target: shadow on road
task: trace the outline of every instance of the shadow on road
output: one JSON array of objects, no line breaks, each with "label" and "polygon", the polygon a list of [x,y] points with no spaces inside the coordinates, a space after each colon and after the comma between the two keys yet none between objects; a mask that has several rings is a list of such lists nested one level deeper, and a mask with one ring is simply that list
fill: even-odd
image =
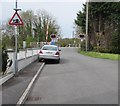
[{"label": "shadow on road", "polygon": [[64,64],[69,63],[70,60],[66,59],[62,59],[64,58],[60,59],[60,63],[58,63],[54,60],[44,60],[45,64]]},{"label": "shadow on road", "polygon": [[53,60],[44,60],[45,64],[58,64],[57,61]]},{"label": "shadow on road", "polygon": [[63,59],[63,57],[60,61],[60,64],[66,64],[70,62],[70,60],[68,59]]}]

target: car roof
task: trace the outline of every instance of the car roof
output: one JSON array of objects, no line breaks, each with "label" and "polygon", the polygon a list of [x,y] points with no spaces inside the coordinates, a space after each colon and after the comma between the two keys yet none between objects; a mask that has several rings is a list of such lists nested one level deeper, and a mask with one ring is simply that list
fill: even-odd
[{"label": "car roof", "polygon": [[42,47],[46,46],[55,47],[59,47],[56,45],[45,45]]}]

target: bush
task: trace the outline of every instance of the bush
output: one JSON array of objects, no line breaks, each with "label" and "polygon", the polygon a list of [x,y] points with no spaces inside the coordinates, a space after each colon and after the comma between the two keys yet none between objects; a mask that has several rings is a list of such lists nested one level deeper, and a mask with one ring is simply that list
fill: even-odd
[{"label": "bush", "polygon": [[6,51],[5,46],[3,46],[2,49],[2,68],[3,76],[7,68],[7,65],[8,55]]},{"label": "bush", "polygon": [[120,48],[118,47],[111,46],[109,49],[110,49],[110,53],[120,54]]},{"label": "bush", "polygon": [[109,53],[111,51],[109,49],[104,47],[99,46],[95,46],[97,47],[94,47],[94,51],[97,52],[105,53]]},{"label": "bush", "polygon": [[112,39],[112,40],[109,48],[111,53],[113,53],[120,54],[120,43],[119,45],[120,39],[120,34],[118,33],[114,33],[114,35],[113,33],[111,37]]},{"label": "bush", "polygon": [[81,50],[85,51],[86,49],[85,41],[81,42]]}]

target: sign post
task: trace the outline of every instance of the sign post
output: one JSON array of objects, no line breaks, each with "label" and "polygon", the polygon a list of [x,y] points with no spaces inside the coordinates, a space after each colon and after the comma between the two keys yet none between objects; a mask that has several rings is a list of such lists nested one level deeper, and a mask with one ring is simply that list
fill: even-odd
[{"label": "sign post", "polygon": [[14,9],[15,11],[14,15],[12,17],[9,22],[9,25],[14,25],[15,31],[15,47],[14,60],[14,75],[17,76],[18,74],[18,62],[17,58],[18,46],[17,35],[18,37],[17,28],[18,25],[23,25],[22,19],[20,17],[17,11],[21,10],[22,9],[18,9],[17,6],[17,0],[16,1],[16,8]]},{"label": "sign post", "polygon": [[18,43],[17,38],[17,26],[15,26],[15,47],[14,60],[15,69],[14,72],[15,75],[18,75],[18,66],[17,55],[17,50],[18,52],[17,48],[18,50],[17,45],[17,41]]}]

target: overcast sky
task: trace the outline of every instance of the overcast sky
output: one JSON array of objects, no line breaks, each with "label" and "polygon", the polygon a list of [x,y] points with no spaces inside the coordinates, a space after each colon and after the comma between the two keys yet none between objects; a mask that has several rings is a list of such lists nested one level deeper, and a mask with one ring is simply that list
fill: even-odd
[{"label": "overcast sky", "polygon": [[[43,9],[45,10],[56,18],[57,21],[61,28],[62,32],[62,33],[64,36],[65,37],[70,37],[68,38],[72,37],[72,33],[74,29],[73,28],[74,24],[74,20],[76,17],[76,13],[77,15],[78,11],[82,10],[83,4],[87,0],[70,0],[72,1],[67,0],[63,0],[56,2],[56,0],[18,0],[16,1],[18,1],[18,8],[22,9],[22,11],[25,11],[29,9],[34,11],[35,14],[39,9]],[[9,19],[7,18],[11,18],[14,13],[13,7],[14,9],[15,7],[15,2],[16,0],[6,0],[2,0],[1,4],[0,2],[0,7],[3,7],[1,8],[0,9],[0,22],[1,20],[3,21]]]}]

